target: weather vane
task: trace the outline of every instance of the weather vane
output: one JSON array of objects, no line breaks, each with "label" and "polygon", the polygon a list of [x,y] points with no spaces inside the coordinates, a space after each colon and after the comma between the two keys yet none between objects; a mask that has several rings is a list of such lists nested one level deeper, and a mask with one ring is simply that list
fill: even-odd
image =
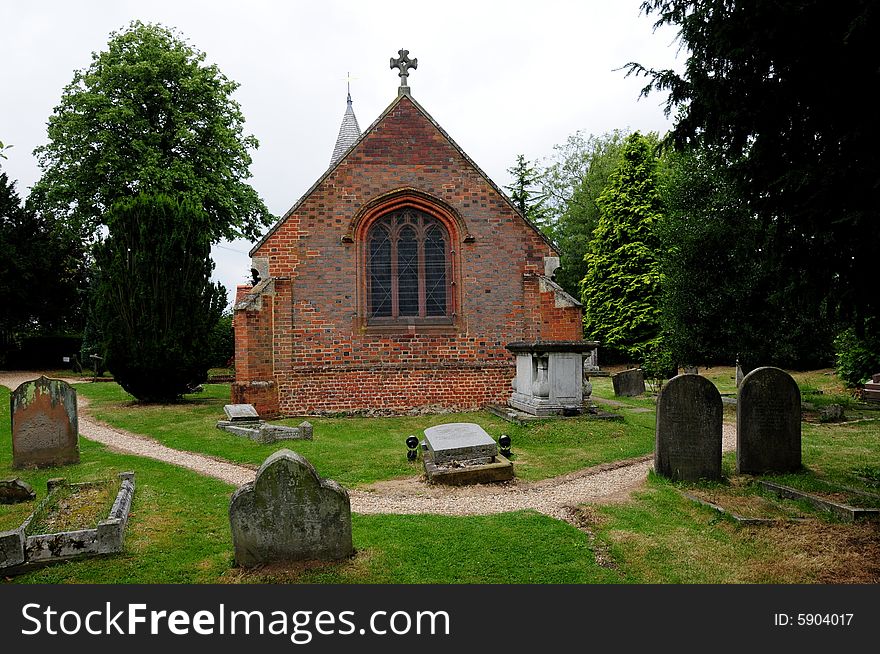
[{"label": "weather vane", "polygon": [[[398,52],[399,57],[390,59],[390,69],[398,68],[401,81],[399,94],[408,92],[408,81],[409,69],[417,69],[418,60],[415,58],[411,59],[408,57],[409,51],[401,48]],[[402,89],[406,89],[404,92]]]}]

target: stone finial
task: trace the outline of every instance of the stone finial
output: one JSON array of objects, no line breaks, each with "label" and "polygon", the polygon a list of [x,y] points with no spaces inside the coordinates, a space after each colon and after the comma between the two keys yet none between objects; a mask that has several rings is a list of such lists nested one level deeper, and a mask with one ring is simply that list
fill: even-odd
[{"label": "stone finial", "polygon": [[399,90],[399,94],[405,94],[409,92],[408,79],[409,69],[417,69],[418,60],[415,58],[411,59],[408,57],[409,51],[401,48],[398,52],[399,58],[390,58],[390,69],[398,68],[401,81]]}]

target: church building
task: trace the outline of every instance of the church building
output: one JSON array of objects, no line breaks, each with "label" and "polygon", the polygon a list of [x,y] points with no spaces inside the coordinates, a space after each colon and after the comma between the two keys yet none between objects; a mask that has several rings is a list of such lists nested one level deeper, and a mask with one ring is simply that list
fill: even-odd
[{"label": "church building", "polygon": [[253,403],[263,417],[349,412],[386,413],[474,409],[509,400],[516,362],[506,345],[515,342],[574,341],[582,338],[582,306],[551,279],[559,260],[555,247],[515,206],[412,96],[407,76],[418,64],[402,49],[390,67],[398,69],[401,82],[396,98],[363,134],[353,112],[350,95],[329,168],[251,250],[254,284],[238,287],[234,313],[236,378],[232,388],[232,403]]}]

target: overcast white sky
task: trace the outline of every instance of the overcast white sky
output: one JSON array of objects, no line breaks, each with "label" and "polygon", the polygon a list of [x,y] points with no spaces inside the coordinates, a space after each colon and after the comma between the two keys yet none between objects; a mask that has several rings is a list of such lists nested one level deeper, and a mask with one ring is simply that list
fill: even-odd
[{"label": "overcast white sky", "polygon": [[[460,0],[392,2],[375,0],[330,0],[292,1],[246,0],[100,1],[0,0],[0,141],[13,145],[2,165],[23,197],[41,174],[31,151],[46,140],[46,122],[74,71],[89,66],[92,52],[104,50],[110,33],[137,19],[175,27],[229,78],[241,84],[235,96],[247,121],[244,129],[259,139],[250,181],[275,216],[281,215],[326,171],[345,107],[346,75],[350,71],[354,111],[363,130],[395,99],[399,78],[388,62],[403,47],[419,60],[409,79],[413,96],[494,181],[502,187],[511,181],[506,171],[520,152],[533,161],[547,157],[575,131],[598,135],[616,128],[665,132],[672,124],[663,114],[661,95],[638,99],[644,78],[626,78],[619,68],[632,60],[654,68],[679,67],[683,59],[673,30],[652,31],[653,18],[639,14],[640,0]],[[214,247],[215,276],[231,292],[248,279],[250,242],[237,241]]]}]

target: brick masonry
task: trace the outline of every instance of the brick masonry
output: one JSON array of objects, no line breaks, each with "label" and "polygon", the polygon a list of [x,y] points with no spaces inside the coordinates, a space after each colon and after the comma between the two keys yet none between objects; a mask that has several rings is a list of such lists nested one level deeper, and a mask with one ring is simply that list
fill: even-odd
[{"label": "brick masonry", "polygon": [[[421,107],[405,94],[396,100],[344,158],[321,179],[251,252],[254,258],[268,263],[268,278],[257,287],[239,286],[235,311],[236,375],[231,402],[254,404],[263,417],[366,410],[397,413],[415,409],[469,409],[507,400],[515,370],[514,358],[504,347],[511,341],[582,339],[581,308],[541,281],[545,257],[558,255],[551,246],[518,212]],[[371,223],[388,211],[407,206],[420,209],[440,219],[450,233],[453,324],[438,326],[377,327],[366,324],[363,236]]]}]

